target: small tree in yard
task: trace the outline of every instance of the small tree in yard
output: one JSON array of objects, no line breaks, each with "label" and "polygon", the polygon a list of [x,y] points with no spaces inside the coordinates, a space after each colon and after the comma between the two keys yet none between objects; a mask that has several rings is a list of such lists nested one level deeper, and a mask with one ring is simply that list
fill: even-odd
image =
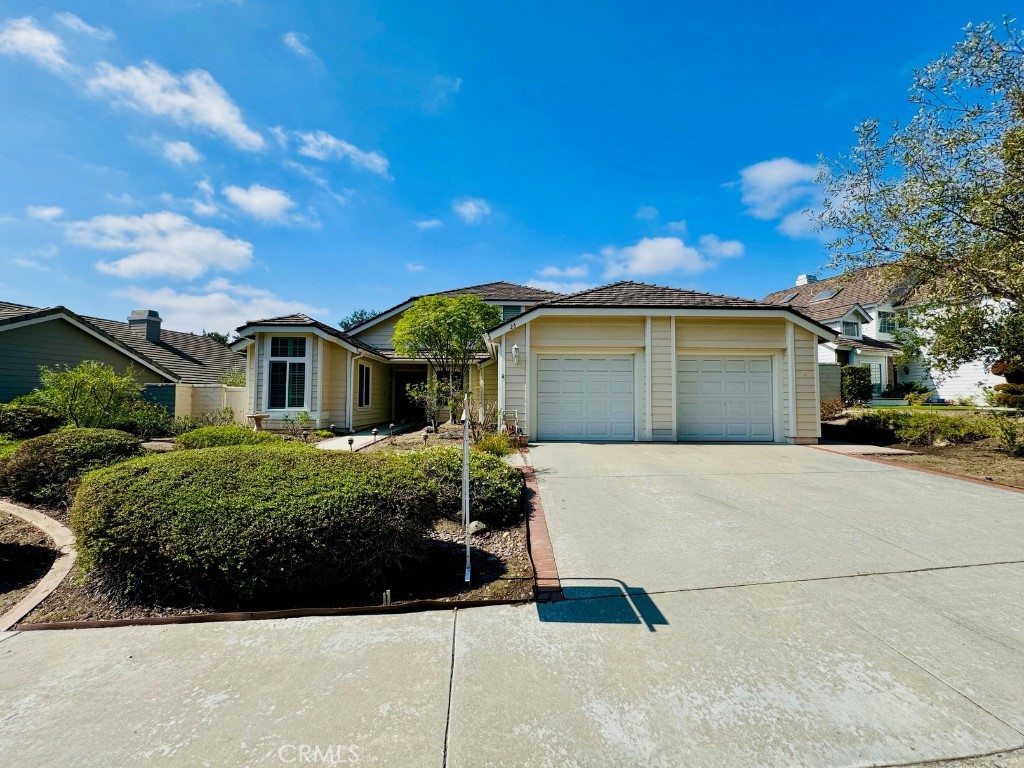
[{"label": "small tree in yard", "polygon": [[451,387],[452,400],[457,401],[468,389],[470,364],[476,354],[485,350],[483,335],[485,331],[501,322],[501,312],[498,307],[487,304],[477,296],[468,294],[454,297],[442,296],[427,296],[419,299],[404,313],[395,326],[392,343],[399,356],[425,358],[432,366],[438,379]]},{"label": "small tree in yard", "polygon": [[420,384],[411,384],[407,386],[407,392],[410,399],[424,410],[425,415],[435,432],[442,413],[449,408],[453,397],[452,386],[448,383],[433,377],[430,381]]},{"label": "small tree in yard", "polygon": [[872,385],[869,365],[848,365],[841,368],[841,392],[844,402],[848,405],[867,402],[872,396]]},{"label": "small tree in yard", "polygon": [[834,236],[830,266],[845,271],[878,265],[880,283],[895,287],[917,309],[908,320],[904,342],[909,355],[922,349],[941,372],[980,358],[990,363],[998,359],[1024,365],[1024,58],[1024,35],[1007,19],[1001,33],[991,22],[967,27],[965,36],[951,51],[916,72],[909,99],[917,110],[910,122],[883,133],[877,120],[867,120],[856,129],[857,141],[848,156],[822,164],[826,198],[818,226]]},{"label": "small tree in yard", "polygon": [[51,368],[41,365],[38,398],[42,403],[72,426],[102,428],[109,427],[122,419],[141,398],[142,386],[136,378],[135,370],[131,365],[122,373],[118,373],[109,365],[95,361],[85,361],[72,368],[61,366]]}]

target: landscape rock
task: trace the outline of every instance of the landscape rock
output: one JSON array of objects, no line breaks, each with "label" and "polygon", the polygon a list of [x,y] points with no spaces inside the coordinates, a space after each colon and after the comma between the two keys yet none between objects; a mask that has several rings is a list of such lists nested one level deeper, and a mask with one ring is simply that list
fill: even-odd
[{"label": "landscape rock", "polygon": [[489,531],[489,527],[480,521],[471,521],[469,525],[469,533],[475,535],[484,533]]}]

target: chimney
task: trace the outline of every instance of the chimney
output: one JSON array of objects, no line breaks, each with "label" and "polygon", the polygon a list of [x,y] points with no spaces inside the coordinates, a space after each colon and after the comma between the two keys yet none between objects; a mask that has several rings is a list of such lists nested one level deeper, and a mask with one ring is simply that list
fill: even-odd
[{"label": "chimney", "polygon": [[150,310],[138,309],[132,311],[128,319],[128,322],[131,332],[148,341],[156,343],[160,341],[161,319],[156,310]]},{"label": "chimney", "polygon": [[797,276],[795,284],[797,286],[802,286],[811,283],[817,282],[817,276],[814,274],[802,274]]}]

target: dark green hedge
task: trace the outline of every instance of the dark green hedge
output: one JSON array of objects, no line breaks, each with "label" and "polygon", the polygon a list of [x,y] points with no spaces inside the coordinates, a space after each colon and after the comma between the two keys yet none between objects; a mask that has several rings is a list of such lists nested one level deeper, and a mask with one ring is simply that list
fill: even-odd
[{"label": "dark green hedge", "polygon": [[[475,451],[471,453],[470,470],[470,505],[471,517],[492,526],[503,526],[518,522],[522,515],[522,499],[524,484],[522,472],[495,456]],[[429,478],[437,483],[440,507],[444,515],[455,520],[461,520],[462,450],[456,447],[438,447],[416,451],[410,455],[413,460]]]},{"label": "dark green hedge", "polygon": [[12,455],[0,461],[0,493],[20,501],[52,507],[64,507],[70,503],[76,480],[88,471],[141,455],[143,451],[139,440],[130,434],[116,430],[85,428],[70,428],[22,442]]},{"label": "dark green hedge", "polygon": [[871,381],[870,366],[866,365],[849,365],[841,367],[841,393],[843,401],[848,405],[856,403],[863,403],[869,401],[872,397],[873,389]]},{"label": "dark green hedge", "polygon": [[6,434],[18,439],[34,438],[54,431],[62,425],[62,419],[47,409],[40,406],[24,403],[13,402],[5,404],[0,404],[0,434]]},{"label": "dark green hedge", "polygon": [[182,434],[175,440],[175,446],[180,449],[191,449],[243,445],[252,445],[283,442],[283,437],[267,431],[257,431],[241,425],[227,425],[203,427]]},{"label": "dark green hedge", "polygon": [[896,442],[922,446],[933,445],[940,440],[955,444],[971,443],[995,435],[995,430],[991,420],[986,417],[955,415],[913,410],[878,410],[868,412],[849,420],[846,426],[846,438],[860,443],[885,445]]},{"label": "dark green hedge", "polygon": [[240,606],[265,597],[315,594],[406,560],[423,546],[426,532],[439,515],[436,490],[407,455],[384,453],[357,454],[320,451],[300,445],[225,447],[152,456],[94,472],[83,478],[70,515],[82,569],[109,590],[145,599],[198,601],[218,607]]}]

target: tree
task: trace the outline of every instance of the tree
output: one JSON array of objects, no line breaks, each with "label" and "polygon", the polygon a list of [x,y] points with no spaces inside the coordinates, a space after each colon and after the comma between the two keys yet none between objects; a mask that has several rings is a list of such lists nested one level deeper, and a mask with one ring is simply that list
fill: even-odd
[{"label": "tree", "polygon": [[142,386],[137,380],[134,368],[130,366],[122,373],[118,373],[109,365],[95,361],[85,361],[72,368],[40,366],[40,387],[37,391],[38,400],[72,426],[106,428],[124,419],[141,397]]},{"label": "tree", "polygon": [[402,316],[395,325],[392,343],[399,356],[424,358],[431,364],[440,380],[450,383],[456,392],[465,392],[469,381],[468,368],[475,354],[484,351],[483,333],[501,322],[501,309],[487,304],[477,296],[468,294],[455,297],[441,296],[428,296],[418,299]]},{"label": "tree", "polygon": [[1024,36],[1007,20],[1000,31],[990,23],[967,27],[965,37],[945,54],[915,73],[909,99],[918,109],[906,125],[895,124],[884,137],[874,118],[856,128],[857,141],[848,156],[822,162],[826,201],[817,223],[822,231],[833,233],[831,266],[845,271],[879,265],[878,278],[914,307],[905,336],[909,353],[923,348],[939,370],[947,370],[974,359],[1024,361],[1024,154]]},{"label": "tree", "polygon": [[208,332],[204,330],[202,335],[215,340],[227,346],[230,342],[230,339],[228,334],[212,331]]},{"label": "tree", "polygon": [[374,317],[378,314],[375,310],[359,308],[355,310],[347,316],[343,318],[338,322],[342,330],[347,330],[368,320]]}]

